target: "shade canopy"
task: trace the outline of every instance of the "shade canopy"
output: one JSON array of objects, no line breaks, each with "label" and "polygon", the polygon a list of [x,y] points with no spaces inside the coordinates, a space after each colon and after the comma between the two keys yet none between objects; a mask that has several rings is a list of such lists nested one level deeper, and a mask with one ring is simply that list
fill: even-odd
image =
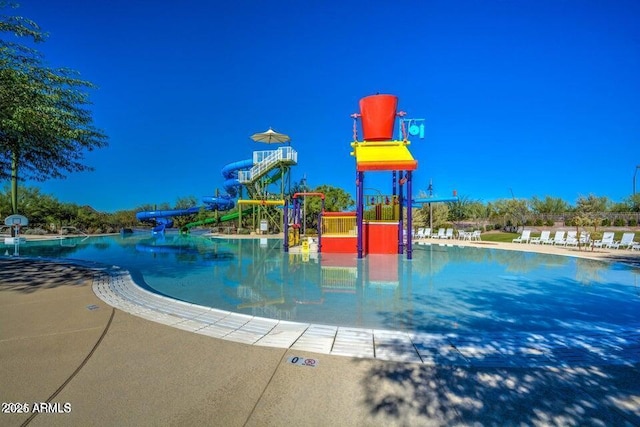
[{"label": "shade canopy", "polygon": [[289,142],[291,138],[287,135],[274,131],[271,127],[267,131],[253,134],[251,137],[252,140],[256,142],[260,142],[269,144],[274,143],[282,143]]}]

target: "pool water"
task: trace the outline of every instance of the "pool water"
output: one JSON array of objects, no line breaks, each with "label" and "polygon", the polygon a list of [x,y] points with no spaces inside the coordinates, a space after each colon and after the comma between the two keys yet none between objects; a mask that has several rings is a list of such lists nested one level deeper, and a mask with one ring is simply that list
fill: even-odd
[{"label": "pool water", "polygon": [[[609,329],[639,324],[640,302],[640,270],[626,265],[561,256],[482,248],[435,245],[414,247],[413,261],[394,255],[371,255],[359,261],[355,255],[323,254],[316,256],[283,253],[281,239],[215,239],[169,235],[157,238],[144,234],[67,239],[42,242],[29,241],[19,247],[20,256],[77,259],[119,266],[130,271],[136,282],[157,292],[185,301],[250,315],[302,322],[367,328],[439,333],[534,332]],[[4,255],[13,255],[14,246],[5,246]]]}]

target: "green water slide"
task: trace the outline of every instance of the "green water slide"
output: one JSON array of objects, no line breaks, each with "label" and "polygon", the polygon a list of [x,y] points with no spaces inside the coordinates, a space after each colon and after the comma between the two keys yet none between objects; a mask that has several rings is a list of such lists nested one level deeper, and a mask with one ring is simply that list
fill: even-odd
[{"label": "green water slide", "polygon": [[[199,226],[213,223],[224,222],[230,221],[238,219],[240,212],[236,211],[237,212],[230,213],[222,216],[218,218],[207,218],[203,220],[192,222],[185,225],[181,228],[181,232],[188,232],[191,228]],[[254,207],[248,208],[241,212],[244,215],[253,211]]]}]

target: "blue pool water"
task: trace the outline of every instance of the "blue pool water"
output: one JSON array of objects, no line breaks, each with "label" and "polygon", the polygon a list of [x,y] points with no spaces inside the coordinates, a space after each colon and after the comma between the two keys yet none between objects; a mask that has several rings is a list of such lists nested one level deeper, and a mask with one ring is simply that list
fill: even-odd
[{"label": "blue pool water", "polygon": [[[443,333],[510,332],[610,329],[639,323],[640,303],[640,270],[626,265],[559,256],[481,248],[432,245],[414,247],[414,259],[409,261],[400,255],[371,255],[359,261],[354,255],[321,254],[316,258],[283,253],[281,240],[274,239],[213,239],[167,235],[158,239],[145,234],[135,234],[127,237],[113,236],[68,239],[43,242],[28,242],[20,247],[20,256],[79,259],[120,266],[130,271],[137,282],[159,292],[181,300],[246,314],[295,321],[357,327]],[[3,253],[13,254],[13,246],[5,246]]]}]

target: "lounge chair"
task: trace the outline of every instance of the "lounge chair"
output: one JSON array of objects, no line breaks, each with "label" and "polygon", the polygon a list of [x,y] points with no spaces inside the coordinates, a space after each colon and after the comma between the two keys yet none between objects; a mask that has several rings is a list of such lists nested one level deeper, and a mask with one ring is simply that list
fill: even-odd
[{"label": "lounge chair", "polygon": [[481,231],[479,230],[474,230],[471,234],[470,240],[481,241]]},{"label": "lounge chair", "polygon": [[431,236],[431,232],[432,232],[431,228],[425,228],[424,231],[424,236],[422,237],[426,238],[430,238]]},{"label": "lounge chair", "polygon": [[519,237],[512,239],[513,244],[514,243],[529,243],[530,239],[531,230],[529,229],[524,229],[522,233]]},{"label": "lounge chair", "polygon": [[631,251],[636,250],[640,251],[640,243],[638,243],[631,246]]},{"label": "lounge chair", "polygon": [[628,232],[623,234],[622,239],[619,241],[615,241],[610,244],[607,244],[607,248],[611,248],[618,249],[621,247],[627,249],[631,248],[633,245],[637,243],[638,242],[634,242],[635,235],[636,234],[632,232]]},{"label": "lounge chair", "polygon": [[453,239],[453,228],[447,228],[445,234],[445,239]]},{"label": "lounge chair", "polygon": [[545,244],[549,243],[550,237],[550,231],[548,230],[543,230],[540,236],[531,238],[530,243],[535,244]]},{"label": "lounge chair", "polygon": [[575,231],[567,231],[567,236],[565,240],[565,246],[578,246],[579,241],[577,236],[577,232]]},{"label": "lounge chair", "polygon": [[614,243],[614,232],[604,232],[603,235],[602,239],[593,241],[593,246],[596,247],[602,248],[604,245],[604,247],[608,247]]},{"label": "lounge chair", "polygon": [[439,228],[437,234],[433,236],[434,238],[443,239],[445,238],[445,228]]},{"label": "lounge chair", "polygon": [[471,240],[471,232],[469,232],[462,230],[458,230],[458,239],[461,240]]},{"label": "lounge chair", "polygon": [[565,232],[566,231],[556,231],[554,236],[552,240],[551,238],[550,244],[555,245],[566,245]]},{"label": "lounge chair", "polygon": [[590,238],[590,234],[587,232],[582,231],[580,234],[579,239],[579,244],[587,246],[591,242]]}]

